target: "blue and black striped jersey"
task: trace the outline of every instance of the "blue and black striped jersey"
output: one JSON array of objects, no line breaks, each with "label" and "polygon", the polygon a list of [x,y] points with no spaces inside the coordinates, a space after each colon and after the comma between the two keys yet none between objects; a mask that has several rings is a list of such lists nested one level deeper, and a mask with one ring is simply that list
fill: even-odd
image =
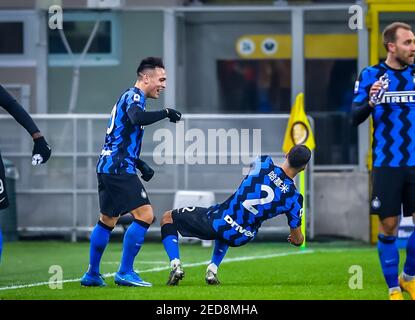
[{"label": "blue and black striped jersey", "polygon": [[383,63],[363,69],[355,85],[354,107],[362,107],[369,102],[369,91],[371,87],[383,74],[387,73],[390,80],[389,87],[380,104],[376,105],[371,112],[374,126],[372,150],[373,152],[373,167],[404,167],[415,166],[415,65],[411,65],[404,69],[400,70],[392,69],[384,63]]},{"label": "blue and black striped jersey", "polygon": [[208,209],[208,214],[213,221],[212,225],[215,231],[219,233],[224,240],[231,246],[240,246],[252,240],[263,222],[276,216],[285,213],[288,219],[288,223],[291,228],[295,228],[301,226],[301,221],[303,198],[301,194],[297,191],[293,180],[287,176],[281,168],[275,165],[269,156],[260,156],[253,162],[249,173],[242,182],[237,191],[224,202],[213,206]]},{"label": "blue and black striped jersey", "polygon": [[144,93],[136,86],[125,91],[121,96],[113,108],[106,133],[105,142],[97,164],[97,173],[128,174],[136,174],[135,160],[139,158],[144,131],[144,127],[132,124],[126,112],[131,108],[138,108],[145,112],[146,103]]}]

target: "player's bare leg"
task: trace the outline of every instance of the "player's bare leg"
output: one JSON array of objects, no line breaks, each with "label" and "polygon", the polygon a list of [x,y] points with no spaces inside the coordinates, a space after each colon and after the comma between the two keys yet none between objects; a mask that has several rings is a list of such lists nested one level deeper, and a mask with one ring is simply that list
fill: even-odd
[{"label": "player's bare leg", "polygon": [[119,217],[110,217],[101,213],[100,215],[100,219],[99,220],[107,226],[113,228],[115,227],[119,219]]}]

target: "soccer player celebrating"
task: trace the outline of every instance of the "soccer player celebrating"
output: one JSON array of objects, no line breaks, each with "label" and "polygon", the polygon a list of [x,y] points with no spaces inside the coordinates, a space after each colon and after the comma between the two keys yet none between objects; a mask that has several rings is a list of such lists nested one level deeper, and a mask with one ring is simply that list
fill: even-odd
[{"label": "soccer player celebrating", "polygon": [[303,243],[304,237],[301,231],[301,218],[303,202],[303,198],[294,185],[293,178],[307,166],[312,153],[305,145],[297,145],[292,148],[286,156],[285,160],[281,167],[275,165],[269,156],[258,157],[251,165],[251,169],[235,193],[224,202],[207,208],[197,207],[187,207],[165,212],[161,221],[161,229],[162,241],[171,263],[171,270],[167,284],[176,286],[184,276],[184,272],[180,260],[178,240],[178,232],[185,237],[195,237],[207,240],[216,240],[211,261],[207,268],[205,279],[207,284],[214,285],[220,284],[217,275],[219,266],[230,246],[235,247],[241,246],[254,239],[261,225],[265,221],[283,213],[287,215],[290,232],[287,241],[297,247]]},{"label": "soccer player celebrating", "polygon": [[[0,85],[0,105],[20,124],[21,124],[32,137],[34,142],[32,153],[32,164],[35,165],[47,162],[51,154],[51,149],[43,136],[31,117],[19,103]],[[0,153],[0,209],[6,209],[9,205],[5,181],[5,171],[3,162]],[[1,227],[0,229],[0,257],[1,259],[2,247],[2,240]]]},{"label": "soccer player celebrating", "polygon": [[137,174],[136,168],[142,173],[141,178],[145,181],[149,181],[155,173],[143,160],[139,159],[144,131],[144,127],[166,118],[173,122],[180,121],[181,113],[173,109],[166,108],[159,111],[146,111],[146,98],[157,99],[166,86],[166,74],[162,59],[153,57],[149,57],[141,61],[137,71],[137,78],[135,86],[125,91],[114,106],[106,133],[105,142],[97,164],[97,172],[100,212],[100,218],[91,235],[90,244],[90,261],[88,270],[81,279],[81,286],[106,286],[105,282],[99,271],[101,257],[109,241],[110,234],[121,215],[131,212],[134,220],[127,230],[124,237],[121,263],[118,271],[115,276],[115,283],[124,286],[143,286],[148,287],[152,284],[143,280],[133,270],[134,260],[142,245],[147,231],[154,218],[152,209],[146,192]]},{"label": "soccer player celebrating", "polygon": [[401,205],[403,205],[403,216],[412,216],[415,222],[415,131],[413,125],[415,121],[415,68],[414,64],[415,48],[415,36],[410,26],[404,23],[396,22],[387,26],[383,32],[383,42],[387,52],[387,60],[376,65],[365,68],[361,73],[355,87],[355,94],[352,110],[353,121],[355,125],[361,124],[371,113],[374,126],[373,139],[373,165],[371,205],[371,213],[379,215],[378,253],[384,277],[389,288],[389,296],[391,300],[403,300],[402,289],[410,293],[411,299],[415,299],[415,232],[409,237],[406,250],[407,254],[402,274],[398,278],[399,268],[399,252],[395,243],[401,214]]}]

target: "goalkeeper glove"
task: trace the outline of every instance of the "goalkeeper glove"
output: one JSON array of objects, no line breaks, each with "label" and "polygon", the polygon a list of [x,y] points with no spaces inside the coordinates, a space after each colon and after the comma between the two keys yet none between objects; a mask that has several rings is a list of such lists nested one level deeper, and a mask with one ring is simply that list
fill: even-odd
[{"label": "goalkeeper glove", "polygon": [[152,178],[154,174],[154,170],[148,165],[143,161],[141,159],[137,159],[136,162],[136,167],[142,174],[141,178],[145,181],[148,182]]},{"label": "goalkeeper glove", "polygon": [[174,122],[175,123],[181,119],[181,113],[178,111],[174,109],[168,108],[164,109],[167,111],[167,116],[170,120],[170,122]]},{"label": "goalkeeper glove", "polygon": [[39,164],[46,163],[50,157],[51,153],[51,149],[50,147],[43,136],[33,140],[34,144],[32,152],[32,165],[35,165],[34,166]]}]

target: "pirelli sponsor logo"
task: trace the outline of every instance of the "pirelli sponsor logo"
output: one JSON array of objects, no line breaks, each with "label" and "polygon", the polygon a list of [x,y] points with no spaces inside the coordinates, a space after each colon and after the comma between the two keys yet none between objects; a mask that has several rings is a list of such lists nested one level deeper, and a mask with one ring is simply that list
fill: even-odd
[{"label": "pirelli sponsor logo", "polygon": [[381,103],[393,104],[408,103],[415,103],[415,91],[389,91],[391,92],[386,92],[383,98]]}]

